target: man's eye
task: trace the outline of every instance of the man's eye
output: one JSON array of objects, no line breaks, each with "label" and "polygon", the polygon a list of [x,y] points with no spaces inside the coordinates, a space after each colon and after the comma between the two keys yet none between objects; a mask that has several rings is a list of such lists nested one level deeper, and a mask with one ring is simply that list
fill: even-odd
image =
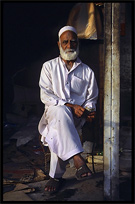
[{"label": "man's eye", "polygon": [[63,44],[67,44],[69,42],[67,41],[63,41]]},{"label": "man's eye", "polygon": [[76,44],[77,42],[78,41],[74,40],[70,42]]}]

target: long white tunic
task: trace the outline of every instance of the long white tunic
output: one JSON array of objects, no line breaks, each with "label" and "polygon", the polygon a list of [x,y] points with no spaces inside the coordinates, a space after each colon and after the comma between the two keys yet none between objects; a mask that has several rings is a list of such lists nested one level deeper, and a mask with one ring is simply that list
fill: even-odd
[{"label": "long white tunic", "polygon": [[[42,135],[41,140],[45,146],[46,143],[48,143],[50,148],[64,160],[68,159],[67,158],[66,152],[62,157],[60,152],[62,147],[59,146],[59,153],[56,144],[60,141],[60,136],[67,132],[66,128],[70,129],[70,127],[68,127],[64,124],[63,128],[61,131],[58,126],[56,130],[56,124],[54,112],[55,107],[61,107],[66,103],[70,103],[80,105],[84,107],[93,108],[96,110],[96,105],[98,94],[98,89],[94,73],[90,67],[80,61],[79,57],[74,63],[72,69],[68,71],[64,62],[60,56],[56,58],[51,60],[44,63],[42,68],[39,82],[40,90],[40,94],[41,100],[45,105],[45,110],[38,127],[40,134]],[[71,134],[76,134],[73,129],[71,126]],[[82,151],[80,143],[78,145],[81,151]],[[66,111],[71,108],[66,107]],[[72,155],[68,155],[69,158]],[[52,116],[51,114],[52,111]],[[72,121],[73,123],[73,118]]]}]

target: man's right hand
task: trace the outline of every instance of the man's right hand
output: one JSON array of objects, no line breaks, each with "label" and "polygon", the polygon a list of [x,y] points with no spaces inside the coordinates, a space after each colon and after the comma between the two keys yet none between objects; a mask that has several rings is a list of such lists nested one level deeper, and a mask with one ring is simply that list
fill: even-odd
[{"label": "man's right hand", "polygon": [[74,104],[66,103],[65,105],[72,108],[73,112],[75,115],[76,116],[80,118],[80,116],[81,118],[83,114],[85,110],[86,109],[82,107],[82,106]]}]

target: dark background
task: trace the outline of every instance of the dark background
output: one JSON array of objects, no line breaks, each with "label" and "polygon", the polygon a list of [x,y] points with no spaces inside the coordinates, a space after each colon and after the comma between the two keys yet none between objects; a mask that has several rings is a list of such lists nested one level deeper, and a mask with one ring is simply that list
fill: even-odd
[{"label": "dark background", "polygon": [[[42,66],[45,61],[55,58],[59,55],[59,51],[57,43],[58,39],[58,32],[60,28],[66,25],[71,11],[78,2],[32,2],[2,2],[2,73],[2,83],[3,87],[2,91],[2,102],[3,120],[4,124],[11,123],[23,125],[22,118],[23,116],[23,122],[26,117],[37,116],[41,119],[44,109],[44,105],[41,101],[40,98],[39,79]],[[79,56],[81,60],[93,69],[100,92],[100,96],[97,105],[97,111],[100,115],[102,121],[102,103],[101,99],[102,95],[101,84],[103,80],[100,73],[103,72],[103,40],[79,39],[79,43],[80,51]],[[96,135],[102,135],[102,127],[100,124],[99,114],[97,114],[97,122],[95,123],[97,127],[101,126],[101,128],[96,128],[100,133],[96,133]],[[102,136],[97,140],[102,144]]]},{"label": "dark background", "polygon": [[[4,113],[3,115],[5,120],[6,113],[10,112],[14,96],[13,87],[13,77],[16,72],[25,68],[29,69],[35,62],[40,61],[41,63],[54,57],[57,57],[59,53],[57,45],[57,41],[58,39],[57,34],[60,28],[66,25],[68,18],[70,12],[75,3],[65,2],[12,2],[2,2],[1,6],[2,14],[2,64],[3,98],[3,107]],[[36,71],[34,69],[35,74],[28,77],[30,82],[34,79],[36,80],[35,85],[36,83],[38,87],[38,81],[41,67],[39,62],[39,66]],[[22,74],[22,78],[19,83],[26,83],[26,78]]]}]

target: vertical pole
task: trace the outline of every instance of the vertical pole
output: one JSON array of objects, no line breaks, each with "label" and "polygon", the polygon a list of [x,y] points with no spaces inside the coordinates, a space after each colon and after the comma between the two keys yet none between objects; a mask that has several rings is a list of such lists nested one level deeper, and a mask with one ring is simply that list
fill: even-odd
[{"label": "vertical pole", "polygon": [[106,200],[114,200],[114,201],[119,199],[119,119],[120,97],[120,56],[119,43],[120,33],[119,25],[120,7],[120,3],[105,3],[105,75],[104,80],[105,78],[104,85],[104,196]]},{"label": "vertical pole", "polygon": [[112,3],[112,146],[111,150],[112,158],[112,165],[111,169],[112,173],[111,179],[112,177],[112,199],[118,200],[119,198],[119,124],[120,104],[120,4],[118,3]]},{"label": "vertical pole", "polygon": [[112,32],[112,28],[111,9],[111,3],[105,3],[105,18],[104,22],[105,36],[105,65],[104,88],[104,154],[103,152],[104,158],[104,196],[106,200],[110,200],[111,190],[111,183],[110,185],[111,177],[111,146],[110,142],[111,136],[111,99],[112,97],[111,84],[112,68],[111,70],[112,58],[112,52],[111,48],[112,36],[111,30]]}]

